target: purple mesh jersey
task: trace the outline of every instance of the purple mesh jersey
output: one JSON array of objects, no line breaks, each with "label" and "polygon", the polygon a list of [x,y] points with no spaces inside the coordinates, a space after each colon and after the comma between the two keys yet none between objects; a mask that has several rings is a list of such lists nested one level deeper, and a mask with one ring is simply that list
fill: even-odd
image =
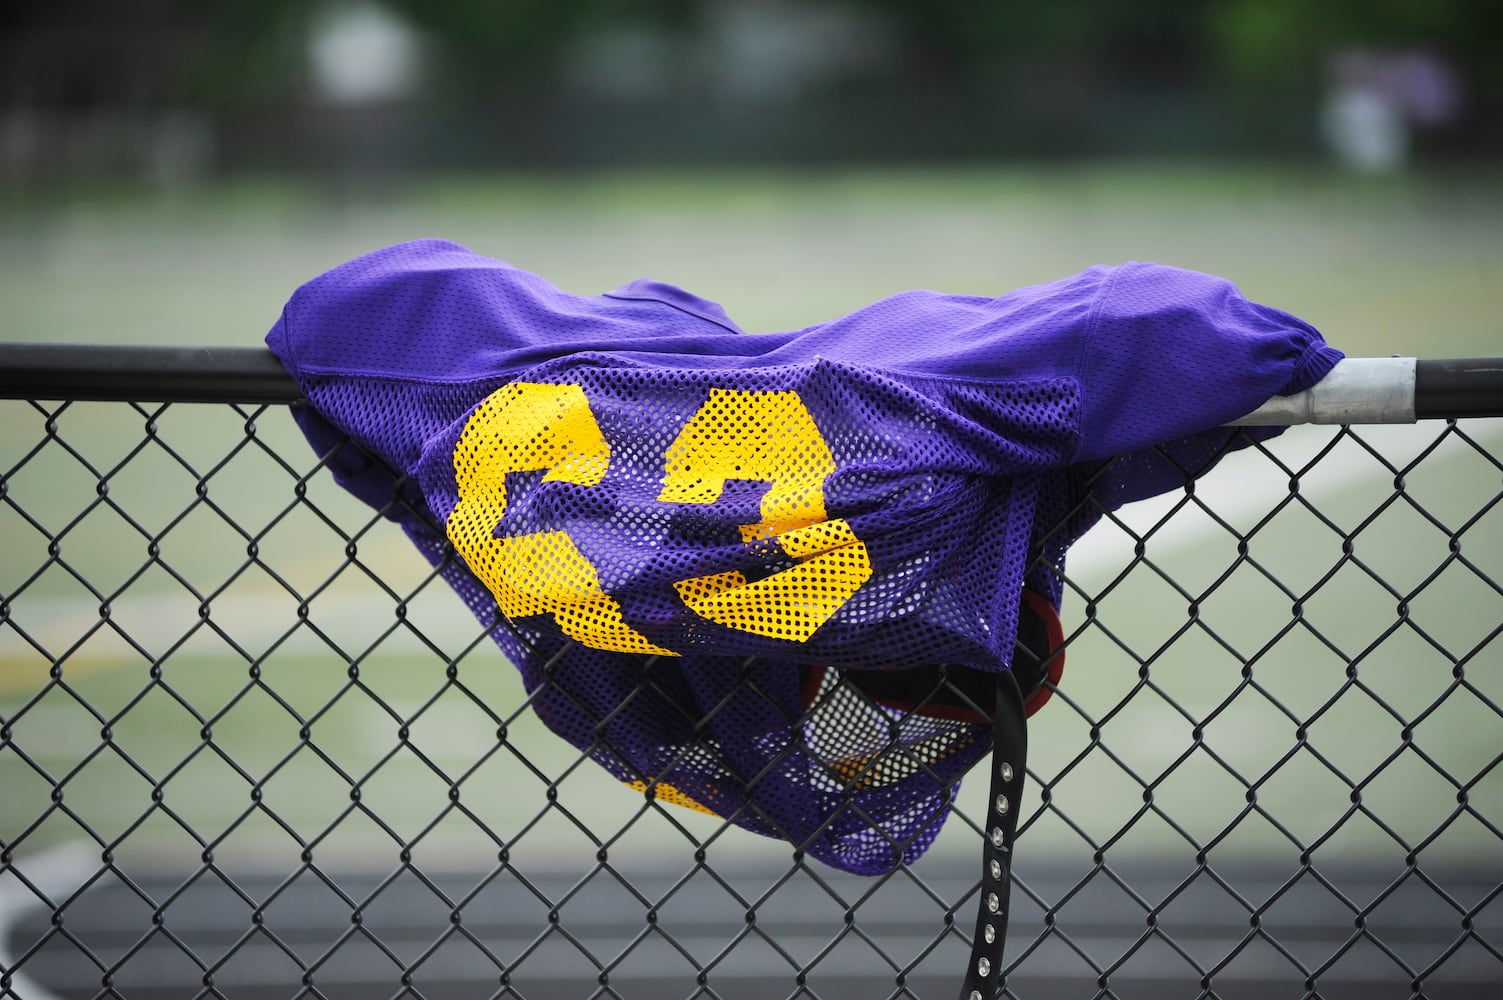
[{"label": "purple mesh jersey", "polygon": [[506,616],[491,634],[519,670],[546,725],[639,792],[722,816],[847,871],[876,874],[918,857],[936,837],[961,774],[990,748],[987,719],[873,698],[845,678],[947,665],[984,673],[1010,669],[1025,595],[1058,606],[1065,549],[1106,508],[1181,486],[1233,441],[1222,425],[1275,396],[1309,388],[1341,357],[1305,322],[1246,299],[1225,279],[1141,262],[1101,268],[993,298],[910,291],[801,331],[743,333],[717,305],[672,286],[641,280],[600,296],[569,295],[539,277],[447,242],[421,241],[388,248],[342,265],[297,290],[267,338],[312,404],[294,412],[320,454],[350,437],[381,461],[345,447],[330,463],[339,482],[398,521],[485,623]]}]

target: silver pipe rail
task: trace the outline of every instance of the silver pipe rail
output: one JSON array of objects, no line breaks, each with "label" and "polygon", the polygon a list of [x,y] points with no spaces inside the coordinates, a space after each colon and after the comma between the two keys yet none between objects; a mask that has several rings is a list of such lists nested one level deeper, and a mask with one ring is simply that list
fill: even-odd
[{"label": "silver pipe rail", "polygon": [[1232,424],[1243,426],[1284,426],[1300,424],[1367,424],[1410,423],[1423,419],[1503,416],[1503,358],[1420,360],[1410,357],[1350,358],[1340,361],[1319,383],[1307,390],[1287,397],[1276,397]]}]

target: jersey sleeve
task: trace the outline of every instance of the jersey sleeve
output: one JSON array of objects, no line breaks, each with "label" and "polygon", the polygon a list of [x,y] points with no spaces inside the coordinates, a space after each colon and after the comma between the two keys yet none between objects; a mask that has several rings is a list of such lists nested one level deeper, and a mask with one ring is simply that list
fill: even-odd
[{"label": "jersey sleeve", "polygon": [[1081,448],[1075,459],[1088,460],[1127,454],[1237,419],[1276,395],[1296,393],[1316,383],[1342,356],[1311,325],[1281,310],[1249,301],[1231,281],[1211,275],[1153,264],[1129,263],[1116,268],[1102,291],[1083,344],[1078,368],[1084,407]]},{"label": "jersey sleeve", "polygon": [[484,378],[508,378],[553,360],[590,353],[629,355],[647,352],[711,358],[740,351],[742,337],[716,304],[652,282],[636,282],[607,295],[575,295],[559,288],[541,276],[444,240],[425,239],[394,245],[351,260],[298,287],[266,341],[297,378],[385,379],[410,383],[457,384]]},{"label": "jersey sleeve", "polygon": [[1077,369],[1083,410],[1080,443],[1071,471],[1100,508],[1110,509],[1175,488],[1205,471],[1226,450],[1277,434],[1278,428],[1229,428],[1224,426],[1275,396],[1293,394],[1316,384],[1342,356],[1312,325],[1284,311],[1248,300],[1231,281],[1212,275],[1148,263],[1128,263],[1115,268],[1102,289],[1081,346]]}]

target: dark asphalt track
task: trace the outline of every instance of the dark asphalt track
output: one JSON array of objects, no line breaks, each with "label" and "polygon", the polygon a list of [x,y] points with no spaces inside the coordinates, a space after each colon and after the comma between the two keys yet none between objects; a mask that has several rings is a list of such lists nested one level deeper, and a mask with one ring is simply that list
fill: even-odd
[{"label": "dark asphalt track", "polygon": [[[956,933],[945,934],[943,900],[958,900],[969,891],[968,867],[937,859],[883,885],[817,870],[790,875],[787,868],[629,873],[630,889],[606,870],[582,882],[580,871],[445,874],[428,884],[409,870],[376,892],[392,872],[358,872],[239,875],[234,887],[208,874],[182,889],[180,878],[133,871],[130,886],[110,875],[68,902],[56,927],[42,904],[9,905],[3,962],[15,976],[0,997],[51,998],[325,997],[524,998],[800,998],[953,997],[967,952]],[[1390,891],[1393,874],[1373,870],[1309,873],[1281,892],[1292,873],[1265,868],[1217,868],[1231,891],[1204,873],[1183,887],[1187,872],[1164,868],[1118,871],[1127,888],[1100,872],[1076,889],[1086,870],[1023,862],[1007,961],[1028,952],[1008,983],[1018,998],[1304,997],[1307,977],[1324,1000],[1410,997],[1416,973],[1431,1000],[1489,1000],[1503,995],[1503,918],[1498,865],[1409,878]],[[1373,905],[1361,928],[1344,898],[1357,907]],[[1031,894],[1051,902],[1052,930]],[[838,897],[856,906],[849,929]],[[116,969],[109,977],[85,949]],[[1196,964],[1212,973],[1207,994]],[[970,926],[969,899],[956,924]],[[1267,903],[1254,921],[1247,908]]]}]

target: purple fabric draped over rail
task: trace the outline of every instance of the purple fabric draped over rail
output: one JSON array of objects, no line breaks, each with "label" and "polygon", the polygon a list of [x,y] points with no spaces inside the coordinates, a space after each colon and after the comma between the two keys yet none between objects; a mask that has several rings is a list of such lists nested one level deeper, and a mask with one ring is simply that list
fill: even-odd
[{"label": "purple fabric draped over rail", "polygon": [[[499,604],[512,620],[492,635],[521,672],[541,719],[623,781],[728,818],[850,872],[879,873],[918,857],[938,833],[960,776],[990,746],[985,724],[881,705],[839,680],[849,671],[932,669],[941,662],[977,672],[1009,669],[1025,588],[1058,605],[1066,549],[1105,509],[1181,486],[1233,443],[1223,425],[1276,395],[1308,389],[1341,357],[1308,323],[1245,298],[1223,278],[1146,263],[1104,267],[993,298],[910,291],[801,331],[744,333],[718,305],[666,284],[641,280],[598,296],[569,295],[537,276],[439,240],[392,246],[342,265],[297,290],[267,339],[309,399],[298,421],[321,453],[349,436],[382,461],[345,449],[330,465],[343,485],[397,520],[435,564],[451,542],[470,564],[449,561],[443,574],[485,622]],[[401,475],[405,504],[394,505],[390,466]]]}]

